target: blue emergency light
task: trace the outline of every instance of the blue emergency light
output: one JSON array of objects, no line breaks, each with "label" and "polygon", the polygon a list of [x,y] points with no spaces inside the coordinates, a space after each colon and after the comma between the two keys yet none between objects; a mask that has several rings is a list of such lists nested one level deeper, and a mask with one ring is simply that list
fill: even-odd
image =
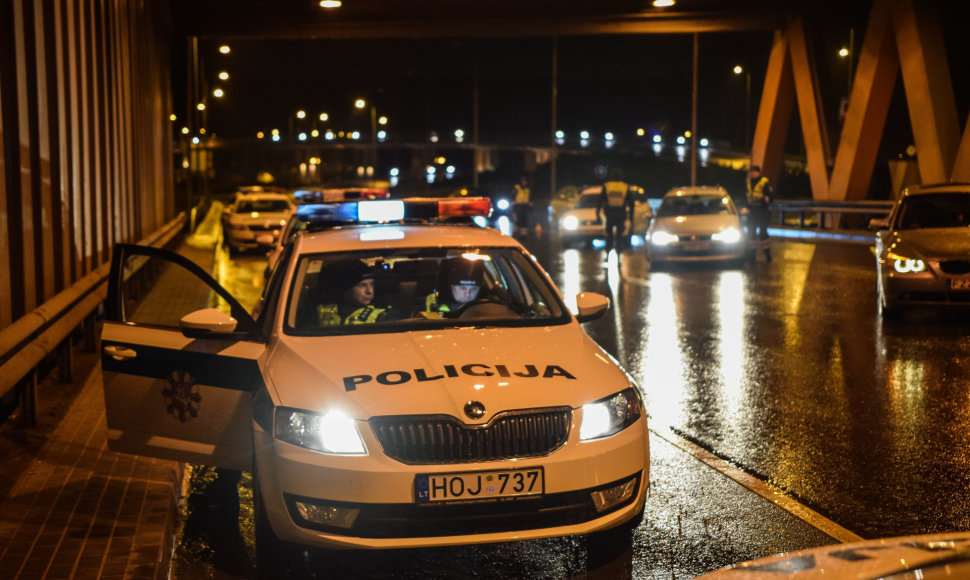
[{"label": "blue emergency light", "polygon": [[488,197],[465,198],[419,198],[415,197],[395,200],[368,200],[298,205],[297,218],[315,227],[335,227],[343,225],[405,222],[424,222],[471,221],[477,223],[491,214],[491,201]]}]

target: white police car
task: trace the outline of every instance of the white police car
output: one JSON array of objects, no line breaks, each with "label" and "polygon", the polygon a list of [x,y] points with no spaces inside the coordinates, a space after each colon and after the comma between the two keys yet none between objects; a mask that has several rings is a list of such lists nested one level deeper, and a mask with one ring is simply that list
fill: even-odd
[{"label": "white police car", "polygon": [[[390,548],[459,545],[611,531],[626,534],[640,522],[648,484],[649,449],[645,410],[635,382],[579,326],[609,309],[607,297],[588,293],[576,296],[577,315],[572,315],[548,276],[518,242],[493,230],[467,225],[426,224],[433,211],[439,222],[488,211],[488,200],[439,200],[408,204],[391,200],[334,205],[332,222],[326,230],[301,232],[285,249],[252,316],[206,273],[180,255],[140,246],[118,245],[114,253],[102,342],[109,445],[114,450],[251,471],[255,481],[257,546],[261,556],[287,554],[294,544],[333,548]],[[456,263],[478,287],[476,299],[458,305],[439,273]],[[362,287],[372,289],[367,305],[341,303]]]}]

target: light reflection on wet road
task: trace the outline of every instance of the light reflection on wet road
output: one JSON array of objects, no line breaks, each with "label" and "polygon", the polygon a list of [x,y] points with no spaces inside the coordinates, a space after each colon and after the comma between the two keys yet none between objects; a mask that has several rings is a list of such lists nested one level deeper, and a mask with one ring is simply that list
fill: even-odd
[{"label": "light reflection on wet road", "polygon": [[[533,250],[569,300],[582,289],[611,295],[614,307],[606,317],[587,325],[587,331],[628,369],[643,389],[654,432],[674,431],[781,488],[844,527],[866,537],[966,529],[970,521],[967,468],[970,437],[970,341],[966,315],[915,313],[894,324],[883,324],[876,315],[874,261],[866,246],[775,242],[775,262],[757,261],[737,269],[701,265],[651,272],[641,253],[625,253],[620,261],[604,261],[602,252],[535,245]],[[734,483],[689,464],[696,461],[668,449],[654,437],[650,495],[646,520],[638,532],[632,553],[601,565],[588,563],[581,542],[575,539],[413,553],[382,553],[377,570],[366,554],[338,560],[366,577],[417,577],[432,564],[435,577],[466,577],[470,571],[486,569],[519,577],[598,577],[605,565],[610,577],[687,578],[736,561],[832,541],[791,518],[765,512],[764,502],[739,492]],[[250,292],[261,269],[260,255],[233,259],[243,273],[237,287]],[[227,574],[219,566],[213,577],[250,577],[244,569]]]}]

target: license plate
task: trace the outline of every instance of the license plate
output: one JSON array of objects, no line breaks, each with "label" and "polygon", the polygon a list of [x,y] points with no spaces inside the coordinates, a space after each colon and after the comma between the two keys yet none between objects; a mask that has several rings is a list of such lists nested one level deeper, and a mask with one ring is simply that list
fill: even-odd
[{"label": "license plate", "polygon": [[710,249],[710,243],[706,241],[690,241],[684,242],[681,246],[684,251],[702,251]]},{"label": "license plate", "polygon": [[956,290],[965,290],[970,289],[970,277],[965,279],[947,279],[947,284],[949,289]]},{"label": "license plate", "polygon": [[542,468],[438,474],[426,474],[415,476],[415,494],[417,503],[426,503],[482,501],[501,499],[540,496],[544,490],[544,479]]}]

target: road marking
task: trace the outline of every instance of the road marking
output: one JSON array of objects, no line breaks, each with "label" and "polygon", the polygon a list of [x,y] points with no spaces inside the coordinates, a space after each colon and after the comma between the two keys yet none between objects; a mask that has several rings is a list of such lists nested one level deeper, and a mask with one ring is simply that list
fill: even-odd
[{"label": "road marking", "polygon": [[718,472],[764,498],[808,524],[842,543],[864,541],[862,537],[846,529],[786,495],[784,491],[741,470],[696,444],[678,435],[672,431],[661,432],[651,428],[652,433],[676,447],[684,451]]}]

